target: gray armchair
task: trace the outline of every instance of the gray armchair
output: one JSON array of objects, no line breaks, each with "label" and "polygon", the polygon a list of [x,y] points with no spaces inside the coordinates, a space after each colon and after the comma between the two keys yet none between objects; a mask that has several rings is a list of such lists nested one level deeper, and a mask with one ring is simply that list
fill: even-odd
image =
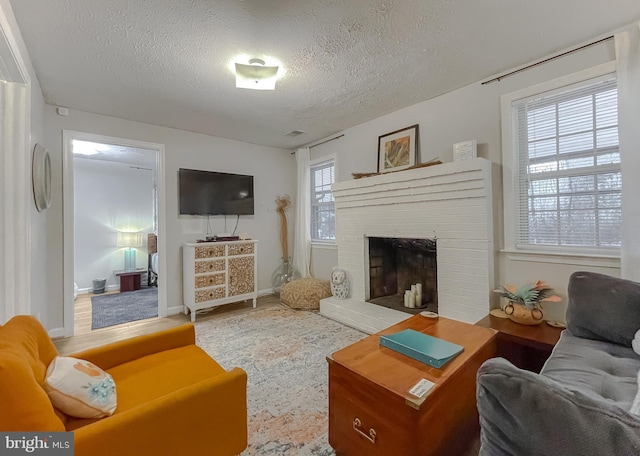
[{"label": "gray armchair", "polygon": [[640,417],[628,412],[638,389],[638,372],[640,368],[640,357],[631,349],[631,342],[636,331],[640,329],[640,284],[600,274],[585,272],[576,272],[570,277],[567,327],[540,374],[520,370],[501,358],[490,359],[482,365],[477,375],[477,398],[481,429],[481,443],[480,456],[496,455],[533,456],[640,455]]}]

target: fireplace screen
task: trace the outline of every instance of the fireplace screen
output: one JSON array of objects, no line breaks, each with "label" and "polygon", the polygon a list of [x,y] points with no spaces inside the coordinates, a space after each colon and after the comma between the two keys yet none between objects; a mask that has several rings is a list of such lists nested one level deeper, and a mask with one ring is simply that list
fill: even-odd
[{"label": "fireplace screen", "polygon": [[[417,313],[423,310],[437,312],[437,272],[436,239],[379,238],[369,237],[369,302],[397,310],[413,313]],[[411,290],[412,285],[421,284],[422,293],[414,308],[405,307],[405,290]]]}]

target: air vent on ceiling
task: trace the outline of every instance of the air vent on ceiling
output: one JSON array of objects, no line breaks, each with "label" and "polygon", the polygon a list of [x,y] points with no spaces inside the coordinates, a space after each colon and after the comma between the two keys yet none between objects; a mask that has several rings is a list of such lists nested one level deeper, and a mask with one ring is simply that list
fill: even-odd
[{"label": "air vent on ceiling", "polygon": [[304,131],[298,130],[293,130],[286,133],[285,132],[285,136],[294,137],[298,136],[305,133]]}]

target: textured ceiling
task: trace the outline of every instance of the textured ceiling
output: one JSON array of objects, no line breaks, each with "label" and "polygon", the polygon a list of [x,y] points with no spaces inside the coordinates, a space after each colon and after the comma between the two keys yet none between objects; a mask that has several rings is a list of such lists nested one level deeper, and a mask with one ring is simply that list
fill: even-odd
[{"label": "textured ceiling", "polygon": [[[639,0],[371,0],[97,0],[10,0],[47,102],[55,105],[270,146],[291,149],[399,109],[439,95],[597,37],[640,18]],[[237,89],[229,64],[236,55],[281,60],[285,71],[274,92]],[[307,132],[294,138],[284,135],[293,129]]]}]

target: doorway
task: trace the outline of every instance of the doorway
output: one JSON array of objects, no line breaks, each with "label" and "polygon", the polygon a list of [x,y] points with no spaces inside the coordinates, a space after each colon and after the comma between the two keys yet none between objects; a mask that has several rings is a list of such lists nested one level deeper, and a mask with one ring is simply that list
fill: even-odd
[{"label": "doorway", "polygon": [[[164,145],[64,130],[63,135],[64,264],[64,331],[66,336],[153,316],[167,316],[166,281],[162,279],[165,240],[164,233]],[[160,279],[155,282],[149,280],[151,262],[146,245],[152,237],[157,251],[157,260],[154,264],[154,271]],[[115,304],[126,310],[113,312]],[[120,290],[125,291],[118,296],[107,296]],[[147,308],[140,309],[140,303],[145,300]],[[150,313],[150,305],[155,306],[157,295],[157,307]],[[158,287],[147,288],[150,282]],[[144,297],[132,295],[143,292]]]}]

